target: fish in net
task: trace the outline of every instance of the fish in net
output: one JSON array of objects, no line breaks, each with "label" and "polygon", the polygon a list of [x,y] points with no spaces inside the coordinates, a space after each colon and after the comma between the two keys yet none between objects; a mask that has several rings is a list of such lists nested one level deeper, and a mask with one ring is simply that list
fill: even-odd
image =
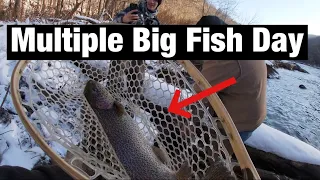
[{"label": "fish in net", "polygon": [[243,174],[236,171],[239,167],[237,159],[227,147],[229,138],[221,126],[221,122],[202,101],[189,105],[185,108],[193,113],[190,119],[167,112],[175,90],[181,90],[180,101],[195,94],[192,83],[194,83],[183,66],[175,61],[145,60],[110,60],[98,61],[72,60],[68,61],[56,60],[54,61],[28,61],[19,82],[19,89],[21,102],[25,112],[30,116],[29,121],[34,125],[41,136],[48,144],[58,143],[68,151],[67,155],[62,153],[60,158],[65,158],[67,162],[87,175],[91,179],[101,178],[108,179],[126,179],[130,177],[115,147],[115,142],[111,143],[105,129],[84,94],[84,89],[88,81],[92,80],[104,87],[112,99],[123,106],[124,111],[136,125],[143,136],[143,140],[156,152],[161,155],[159,159],[171,172],[178,172],[186,162],[191,172],[187,179],[212,179],[210,176],[228,179],[237,175],[238,179],[243,179]]}]

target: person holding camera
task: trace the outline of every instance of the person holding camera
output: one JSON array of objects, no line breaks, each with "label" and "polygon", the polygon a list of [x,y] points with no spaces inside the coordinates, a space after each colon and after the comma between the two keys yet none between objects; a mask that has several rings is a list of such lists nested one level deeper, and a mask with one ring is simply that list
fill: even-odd
[{"label": "person holding camera", "polygon": [[140,0],[138,4],[131,3],[130,6],[118,13],[115,17],[113,21],[119,23],[131,24],[136,25],[160,25],[160,23],[157,17],[158,12],[158,8],[162,2],[162,0]]}]

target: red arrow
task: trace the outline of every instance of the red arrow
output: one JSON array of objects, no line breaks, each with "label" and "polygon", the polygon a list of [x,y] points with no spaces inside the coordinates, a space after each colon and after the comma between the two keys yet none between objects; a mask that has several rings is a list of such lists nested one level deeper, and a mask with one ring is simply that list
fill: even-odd
[{"label": "red arrow", "polygon": [[169,112],[173,113],[189,118],[191,117],[191,113],[190,113],[186,111],[182,110],[182,108],[197,101],[202,99],[227,87],[232,85],[236,83],[236,79],[233,77],[220,83],[207,89],[180,102],[178,102],[180,95],[180,90],[176,90],[174,96],[168,109]]}]

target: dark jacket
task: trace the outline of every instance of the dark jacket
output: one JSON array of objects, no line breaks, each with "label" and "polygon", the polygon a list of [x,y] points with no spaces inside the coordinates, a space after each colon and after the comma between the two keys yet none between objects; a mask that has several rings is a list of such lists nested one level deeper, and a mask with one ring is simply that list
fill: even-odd
[{"label": "dark jacket", "polygon": [[[158,10],[157,10],[154,12],[152,12],[147,9],[146,2],[142,2],[138,4],[138,9],[139,13],[138,14],[140,18],[135,24],[140,25],[160,25],[160,23],[157,17],[156,16],[158,12]],[[129,7],[128,7],[117,14],[116,15],[113,21],[119,23],[123,23],[122,20],[123,16],[132,10],[129,5]],[[128,23],[131,24],[133,23]]]}]

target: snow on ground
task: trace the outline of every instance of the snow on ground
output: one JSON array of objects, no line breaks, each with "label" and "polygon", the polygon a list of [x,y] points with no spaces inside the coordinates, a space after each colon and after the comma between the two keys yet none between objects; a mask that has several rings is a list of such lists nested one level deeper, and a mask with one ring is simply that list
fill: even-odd
[{"label": "snow on ground", "polygon": [[40,157],[45,155],[43,151],[38,147],[36,146],[34,142],[30,137],[22,126],[18,116],[14,116],[11,123],[8,126],[4,125],[0,125],[0,134],[2,134],[0,137],[0,152],[2,155],[2,160],[0,163],[0,165],[20,166],[25,168],[30,169],[39,161]]},{"label": "snow on ground", "polygon": [[102,23],[100,21],[89,17],[79,15],[75,15],[74,17],[79,19],[86,20],[90,22],[93,22],[97,24]]},{"label": "snow on ground", "polygon": [[[13,118],[9,124],[0,124],[0,165],[20,166],[25,168],[30,169],[39,161],[42,156],[45,156],[44,152],[39,148],[31,137],[25,129],[17,115],[13,115]],[[17,61],[15,60],[7,60],[6,51],[6,25],[0,27],[0,39],[2,40],[0,43],[0,103],[4,98],[5,94],[9,84],[12,72]],[[12,102],[11,94],[9,93],[4,103],[3,108],[7,109],[15,113],[17,113]]]},{"label": "snow on ground", "polygon": [[[298,64],[303,68],[309,72],[309,74],[303,73],[296,71],[291,71],[284,69],[277,69],[281,79],[276,79],[268,80],[267,95],[267,113],[266,124],[294,137],[295,137],[311,145],[320,150],[320,77],[320,69],[314,68],[306,65]],[[307,89],[300,89],[299,85],[304,84]]]},{"label": "snow on ground", "polygon": [[7,36],[6,32],[6,28],[7,27],[3,26],[1,27],[0,28],[0,40],[1,38],[2,42],[0,42],[0,76],[0,85],[4,84],[7,85],[9,81],[9,75],[8,77],[9,68],[8,63],[6,59],[7,59],[6,52],[7,48],[6,47],[6,36]]},{"label": "snow on ground", "polygon": [[271,66],[273,66],[273,62],[269,60],[264,61],[267,62],[265,63]]},{"label": "snow on ground", "polygon": [[265,124],[263,124],[252,133],[252,136],[244,143],[250,146],[268,152],[275,154],[281,157],[295,161],[307,163],[320,165],[320,151],[308,144],[296,138],[286,134],[269,126]]}]

